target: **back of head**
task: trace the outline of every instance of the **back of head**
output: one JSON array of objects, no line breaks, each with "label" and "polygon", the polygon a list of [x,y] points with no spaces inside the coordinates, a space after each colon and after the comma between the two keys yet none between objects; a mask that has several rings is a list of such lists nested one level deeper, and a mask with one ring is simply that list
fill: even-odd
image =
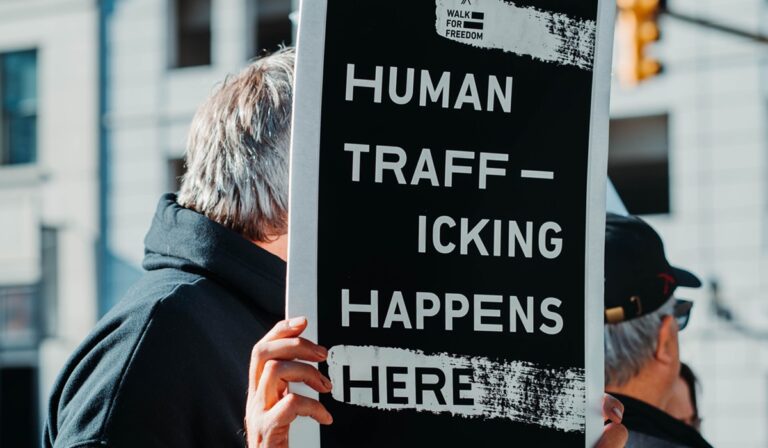
[{"label": "back of head", "polygon": [[178,198],[179,204],[202,214],[253,241],[266,241],[273,237],[287,233],[289,149],[295,55],[293,48],[287,48],[255,61],[236,75],[228,77],[214,92],[198,110],[193,120],[186,149],[186,170]]},{"label": "back of head", "polygon": [[[670,265],[666,258],[663,242],[654,229],[640,218],[609,213],[606,220],[605,276],[605,325],[604,330],[605,352],[605,386],[622,387],[635,377],[656,357],[665,316],[675,316],[676,300],[673,294],[678,287],[698,287],[702,284],[691,272]],[[679,373],[669,371],[673,378]],[[676,368],[676,364],[671,364],[670,368]]]},{"label": "back of head", "polygon": [[645,365],[653,359],[659,339],[659,333],[662,323],[662,318],[673,313],[675,299],[671,298],[657,310],[637,318],[616,324],[606,324],[604,330],[605,358],[605,386],[622,386],[639,373]]}]

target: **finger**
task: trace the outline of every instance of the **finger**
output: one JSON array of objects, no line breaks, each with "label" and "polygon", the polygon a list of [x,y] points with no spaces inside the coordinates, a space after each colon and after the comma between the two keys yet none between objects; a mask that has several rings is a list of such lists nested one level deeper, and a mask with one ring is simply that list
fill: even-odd
[{"label": "finger", "polygon": [[604,393],[604,395],[602,406],[602,411],[604,419],[616,423],[621,423],[623,419],[624,407],[622,403],[619,400],[612,396]]},{"label": "finger", "polygon": [[280,361],[270,360],[265,364],[264,371],[259,381],[257,392],[257,399],[260,400],[265,409],[271,408],[274,404],[280,400],[289,383],[294,382],[300,382],[307,385],[316,391],[322,393],[330,392],[332,389],[332,385],[331,381],[313,366],[302,362],[290,361]]},{"label": "finger", "polygon": [[308,322],[306,317],[295,317],[290,319],[286,319],[279,322],[267,332],[265,336],[260,340],[265,342],[283,338],[298,336],[300,334],[306,329]]},{"label": "finger", "polygon": [[262,374],[264,363],[270,360],[293,360],[295,359],[312,362],[320,362],[327,358],[328,353],[325,348],[303,338],[289,338],[287,339],[279,339],[267,342],[261,342],[254,347],[251,356],[251,365],[249,369],[250,380],[249,384],[252,388],[256,387]]},{"label": "finger", "polygon": [[254,345],[251,352],[251,358],[249,368],[249,389],[254,390],[262,371],[263,365],[266,359],[259,355],[264,351],[264,346],[270,342],[278,339],[296,337],[302,333],[308,324],[306,317],[295,317],[297,318],[288,319],[278,322],[261,340]]},{"label": "finger", "polygon": [[330,392],[332,388],[332,382],[316,368],[312,365],[301,362],[293,361],[280,361],[270,360],[265,365],[264,372],[259,382],[258,389],[262,391],[273,390],[283,391],[289,383],[294,382],[301,382],[306,384],[318,392]]},{"label": "finger", "polygon": [[291,393],[282,398],[266,415],[271,424],[278,427],[291,424],[297,416],[303,416],[312,418],[322,425],[329,425],[334,421],[331,415],[319,401],[296,394]]},{"label": "finger", "polygon": [[615,423],[610,423],[604,426],[602,438],[597,442],[596,448],[624,448],[628,440],[628,431],[623,425]]},{"label": "finger", "polygon": [[313,362],[319,362],[325,360],[328,354],[327,349],[310,341],[303,338],[298,337],[296,338],[288,338],[280,339],[268,342],[260,346],[260,351],[257,355],[265,362],[270,359],[291,361],[296,359]]}]

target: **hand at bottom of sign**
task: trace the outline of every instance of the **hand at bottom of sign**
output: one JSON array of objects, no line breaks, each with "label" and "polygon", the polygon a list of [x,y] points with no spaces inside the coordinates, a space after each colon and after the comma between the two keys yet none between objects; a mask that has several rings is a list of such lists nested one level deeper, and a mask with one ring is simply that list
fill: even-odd
[{"label": "hand at bottom of sign", "polygon": [[[331,381],[317,370],[314,366],[296,361],[321,362],[327,358],[328,353],[325,348],[299,337],[307,327],[307,318],[300,317],[279,322],[254,346],[251,357],[245,423],[248,444],[248,448],[279,448],[288,447],[289,425],[299,416],[311,417],[320,424],[329,425],[334,420],[326,408],[316,400],[288,392],[288,383],[301,381],[319,393],[329,393],[332,388]],[[621,423],[624,406],[615,398],[605,394],[603,402],[603,417],[607,422],[596,448],[623,448],[627,441],[627,430]]]},{"label": "hand at bottom of sign", "polygon": [[273,327],[253,348],[250,362],[249,383],[245,420],[248,448],[267,448],[288,447],[289,425],[299,416],[311,417],[321,424],[327,425],[332,423],[332,417],[323,405],[316,400],[288,392],[288,383],[300,381],[320,393],[330,392],[332,387],[331,381],[322,374],[313,366],[299,361],[318,362],[325,360],[328,354],[326,349],[298,336],[307,328],[307,318],[300,317],[282,321]]}]

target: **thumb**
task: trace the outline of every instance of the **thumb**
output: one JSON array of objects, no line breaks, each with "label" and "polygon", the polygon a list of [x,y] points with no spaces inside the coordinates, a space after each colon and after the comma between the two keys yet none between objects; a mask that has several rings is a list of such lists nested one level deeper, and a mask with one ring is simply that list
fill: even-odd
[{"label": "thumb", "polygon": [[628,431],[623,425],[615,423],[611,423],[604,425],[603,434],[596,446],[596,448],[624,448],[628,440]]}]

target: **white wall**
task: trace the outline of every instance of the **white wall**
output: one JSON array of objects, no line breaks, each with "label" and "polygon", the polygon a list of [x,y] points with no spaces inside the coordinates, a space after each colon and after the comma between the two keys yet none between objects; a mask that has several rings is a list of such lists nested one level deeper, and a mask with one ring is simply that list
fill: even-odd
[{"label": "white wall", "polygon": [[[615,85],[612,100],[612,114],[619,117],[661,112],[670,113],[670,145],[671,215],[648,217],[665,240],[669,261],[695,271],[704,279],[717,278],[721,284],[721,295],[741,320],[768,331],[768,298],[765,279],[768,272],[768,241],[766,157],[768,150],[764,60],[768,53],[768,47],[670,19],[662,20],[662,40],[654,49],[666,67],[664,74],[634,89],[628,89]],[[704,434],[716,447],[766,448],[768,440],[768,342],[745,337],[714,316],[708,290],[688,291],[680,289],[678,295],[696,300],[691,323],[681,336],[682,357],[700,377],[703,385],[702,410]],[[753,31],[759,30],[765,2],[758,0],[669,0],[670,7]]]}]

